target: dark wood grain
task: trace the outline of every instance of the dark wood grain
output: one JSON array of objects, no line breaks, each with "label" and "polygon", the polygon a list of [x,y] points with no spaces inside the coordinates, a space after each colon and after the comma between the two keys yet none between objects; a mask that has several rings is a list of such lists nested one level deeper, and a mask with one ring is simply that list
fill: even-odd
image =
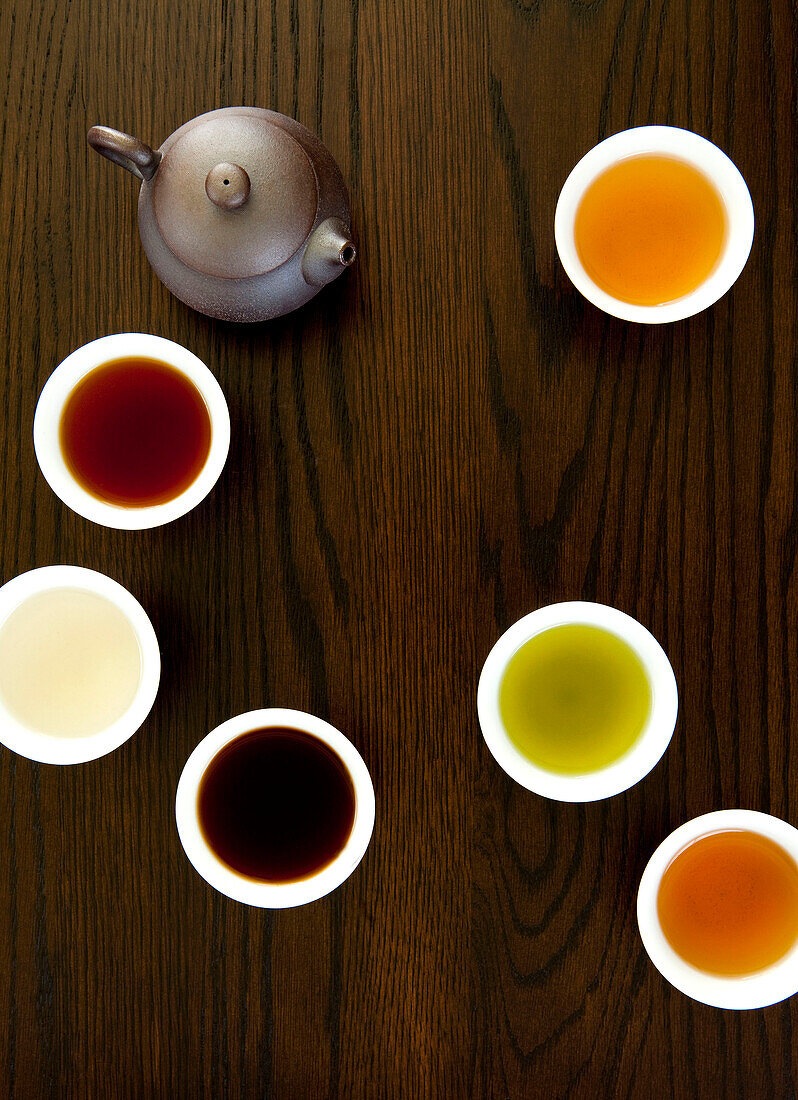
[{"label": "dark wood grain", "polygon": [[[10,0],[0,9],[2,370],[0,385],[0,580],[46,563],[78,563],[110,573],[142,600],[160,636],[164,665],[161,691],[149,721],[129,743],[107,758],[71,769],[42,766],[0,751],[0,1091],[9,1098],[257,1096],[282,1098],[793,1097],[797,1078],[796,1002],[735,1016],[695,1004],[669,988],[648,963],[635,928],[635,889],[650,852],[675,825],[707,810],[741,805],[798,820],[798,575],[798,237],[798,17],[789,0],[185,0],[181,5]],[[134,181],[89,152],[84,133],[93,122],[122,127],[155,144],[197,112],[241,102],[276,108],[319,131],[350,183],[360,258],[353,270],[297,315],[248,330],[206,321],[169,296],[148,267],[136,235]],[[671,751],[642,785],[603,804],[551,804],[517,787],[495,767],[479,736],[474,699],[479,668],[500,630],[543,602],[581,597],[609,602],[638,617],[667,647],[681,688],[681,713]],[[337,893],[306,908],[272,914],[240,906],[210,891],[184,858],[172,820],[175,785],[186,756],[206,731],[235,712],[272,704],[311,709],[350,734],[372,769],[379,806],[373,842],[361,867]],[[750,183],[758,221],[752,258],[734,291],[706,314],[674,326],[646,329],[605,318],[577,296],[557,262],[552,231],[556,195],[571,166],[602,136],[648,121],[688,126],[721,144]],[[234,429],[229,463],[213,495],[186,518],[150,533],[114,532],[91,525],[61,506],[37,471],[30,434],[37,395],[54,366],[79,343],[125,329],[150,331],[182,342],[212,366],[228,397]]]}]

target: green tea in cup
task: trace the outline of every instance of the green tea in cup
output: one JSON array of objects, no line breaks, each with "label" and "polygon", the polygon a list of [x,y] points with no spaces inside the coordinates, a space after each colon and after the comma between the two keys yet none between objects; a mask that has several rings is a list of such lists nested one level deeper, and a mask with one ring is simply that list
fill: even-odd
[{"label": "green tea in cup", "polygon": [[678,708],[678,689],[668,657],[652,634],[639,622],[618,609],[594,602],[570,601],[541,607],[518,620],[499,637],[485,660],[478,685],[477,704],[480,725],[487,747],[505,772],[531,792],[565,802],[588,802],[610,797],[631,787],[650,772],[667,748],[674,730]]},{"label": "green tea in cup", "polygon": [[524,757],[539,768],[565,775],[583,774],[602,770],[629,752],[644,730],[652,708],[652,690],[645,667],[635,651],[620,636],[599,626],[580,623],[565,623],[532,635],[509,659],[499,686],[500,717],[510,740]]}]

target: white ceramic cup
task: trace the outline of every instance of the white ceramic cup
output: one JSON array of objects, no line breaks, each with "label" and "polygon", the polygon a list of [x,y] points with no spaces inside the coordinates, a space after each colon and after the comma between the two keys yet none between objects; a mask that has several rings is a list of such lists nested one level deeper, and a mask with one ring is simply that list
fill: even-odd
[{"label": "white ceramic cup", "polygon": [[[167,523],[185,514],[201,502],[214,486],[225,464],[230,444],[230,417],[224,394],[212,373],[195,355],[179,344],[157,336],[141,333],[122,333],[99,338],[75,350],[54,370],[44,387],[38,401],[34,421],[34,448],[42,474],[58,497],[79,515],[107,527],[128,530],[148,529]],[[92,495],[73,477],[64,460],[60,444],[60,423],[65,404],[78,383],[95,368],[114,360],[135,357],[160,360],[177,370],[193,383],[205,402],[211,422],[211,444],[205,464],[196,478],[181,494],[166,502],[145,507],[123,506],[105,502]]]},{"label": "white ceramic cup", "polygon": [[[610,797],[631,787],[651,771],[665,751],[672,737],[678,710],[678,697],[676,681],[666,654],[651,633],[635,619],[616,609],[599,603],[574,601],[545,606],[520,619],[499,638],[485,661],[478,686],[477,702],[480,725],[488,748],[500,766],[518,783],[537,794],[563,802],[588,802]],[[615,635],[630,647],[642,663],[651,688],[651,704],[649,716],[641,733],[626,753],[604,768],[592,772],[572,775],[553,772],[535,765],[512,742],[502,722],[499,703],[501,682],[510,659],[531,638],[547,630],[567,624],[577,624],[597,627]]]},{"label": "white ceramic cup", "polygon": [[665,979],[686,995],[705,1004],[726,1009],[752,1009],[774,1004],[798,992],[798,941],[785,956],[770,967],[749,975],[734,977],[713,976],[690,965],[671,947],[663,932],[658,918],[657,901],[660,883],[665,871],[675,856],[691,842],[703,836],[723,830],[744,830],[758,833],[779,845],[798,863],[798,830],[783,820],[755,811],[737,809],[712,812],[693,819],[675,830],[657,848],[644,871],[638,891],[637,918],[642,941],[651,961]]},{"label": "white ceramic cup", "polygon": [[[187,856],[197,871],[212,887],[234,900],[258,907],[276,909],[298,906],[318,899],[334,890],[350,876],[360,862],[369,844],[375,820],[375,796],[370,774],[358,750],[340,731],[321,719],[305,712],[280,708],[268,708],[240,714],[221,724],[200,741],[187,760],[178,784],[175,808],[178,833]],[[342,761],[352,781],[355,793],[355,817],[350,835],[344,847],[334,860],[315,874],[298,881],[279,883],[260,883],[237,873],[218,857],[204,839],[198,817],[198,794],[201,781],[208,766],[222,748],[246,733],[270,727],[295,729],[311,734],[330,747]]]},{"label": "white ceramic cup", "polygon": [[[743,270],[751,248],[754,229],[754,211],[747,185],[736,166],[717,146],[691,131],[669,126],[643,126],[620,132],[599,143],[580,160],[569,175],[560,193],[555,214],[555,240],[560,259],[569,278],[585,298],[607,313],[624,320],[653,324],[677,321],[692,316],[711,305],[730,289]],[[687,162],[709,179],[721,197],[727,220],[726,238],[720,258],[710,275],[692,292],[677,300],[660,305],[646,306],[624,302],[608,294],[593,282],[583,266],[577,251],[574,235],[576,213],[585,192],[592,182],[608,168],[621,160],[641,154],[665,155]]]},{"label": "white ceramic cup", "polygon": [[72,738],[48,735],[23,725],[6,709],[0,695],[0,743],[15,752],[32,760],[53,764],[74,764],[96,759],[119,747],[135,733],[147,717],[155,700],[160,680],[160,652],[154,629],[145,611],[129,591],[104,574],[81,567],[60,565],[38,568],[17,576],[0,587],[0,629],[11,613],[32,596],[55,589],[66,588],[79,589],[94,593],[107,599],[122,612],[134,631],[139,645],[141,661],[140,682],[134,698],[127,710],[108,728],[89,736]]}]

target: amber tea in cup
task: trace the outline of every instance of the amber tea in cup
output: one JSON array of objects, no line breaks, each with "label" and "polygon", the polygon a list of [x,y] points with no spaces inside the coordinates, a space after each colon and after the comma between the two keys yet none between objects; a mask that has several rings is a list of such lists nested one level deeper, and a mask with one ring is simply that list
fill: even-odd
[{"label": "amber tea in cup", "polygon": [[587,152],[569,173],[558,198],[554,226],[557,251],[565,271],[575,288],[591,303],[616,318],[644,324],[661,324],[684,320],[715,304],[735,283],[748,259],[754,232],[754,211],[749,190],[738,168],[719,147],[697,134],[677,127],[656,125],[630,128],[607,137]]},{"label": "amber tea in cup", "polygon": [[788,852],[766,835],[743,829],[725,829],[698,837],[676,854],[664,871],[657,895],[657,913],[663,934],[675,952],[691,966],[714,975],[737,977],[763,970],[781,960],[798,941],[798,866]]},{"label": "amber tea in cup", "polygon": [[676,157],[643,153],[620,160],[600,173],[586,190],[577,209],[574,230],[575,246],[585,271],[597,286],[618,300],[642,306],[655,306],[675,301],[694,291],[707,279],[721,258],[726,236],[726,216],[722,199],[710,180],[699,169]]},{"label": "amber tea in cup", "polygon": [[204,839],[216,856],[233,871],[257,882],[279,883],[296,882],[318,873],[340,854],[350,837],[355,818],[356,799],[353,781],[343,761],[327,743],[302,730],[278,727],[253,730],[229,742],[210,761],[200,782],[197,800],[198,821]]},{"label": "amber tea in cup", "polygon": [[685,822],[662,840],[650,858],[641,877],[637,898],[637,920],[642,942],[653,965],[672,986],[697,1001],[724,1009],[751,1010],[775,1004],[798,993],[798,830],[786,821],[760,812],[742,809],[717,810]]},{"label": "amber tea in cup", "polygon": [[76,481],[95,498],[110,504],[138,508],[162,504],[179,496],[194,482],[206,463],[211,446],[211,419],[201,392],[182,371],[156,359],[137,357],[108,361],[89,372],[74,388],[64,406],[60,423],[60,444],[66,466]]}]

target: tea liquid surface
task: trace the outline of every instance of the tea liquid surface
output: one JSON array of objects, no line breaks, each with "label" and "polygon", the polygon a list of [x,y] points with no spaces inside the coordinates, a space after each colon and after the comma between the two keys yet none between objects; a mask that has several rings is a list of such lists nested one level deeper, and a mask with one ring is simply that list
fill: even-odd
[{"label": "tea liquid surface", "polygon": [[220,750],[204,771],[198,794],[198,816],[203,837],[216,855],[236,873],[259,882],[283,883],[307,878],[330,864],[346,845],[354,823],[356,802],[352,779],[340,758],[327,744],[307,732],[285,728],[268,728],[245,733]]},{"label": "tea liquid surface", "polygon": [[687,962],[702,971],[725,976],[737,976],[755,972],[775,963],[786,954],[798,939],[798,866],[785,850],[768,838],[747,830],[722,830],[697,839],[676,855],[664,873],[658,892],[658,914],[663,933],[674,950]]},{"label": "tea liquid surface", "polygon": [[25,727],[54,737],[71,738],[90,736],[107,728],[128,710],[139,687],[142,667],[140,647],[134,628],[114,603],[97,593],[67,587],[34,594],[14,609],[0,627],[0,698],[5,708]]},{"label": "tea liquid surface", "polygon": [[106,503],[131,507],[142,507],[164,503],[182,494],[198,476],[209,454],[211,439],[211,420],[202,395],[189,379],[168,364],[152,359],[130,358],[108,362],[91,371],[75,388],[65,405],[59,430],[62,455],[73,477],[90,493]]},{"label": "tea liquid surface", "polygon": [[726,236],[726,216],[722,199],[710,181],[694,167],[679,159],[658,155],[642,155],[626,158],[606,169],[588,187],[577,210],[574,230],[577,252],[586,271],[595,284],[617,300],[649,307],[674,301],[695,290],[709,276],[721,256]]},{"label": "tea liquid surface", "polygon": [[550,628],[532,637],[513,655],[506,668],[499,690],[500,714],[507,733],[520,752],[539,767],[562,774],[590,773],[608,765],[628,751],[642,732],[651,708],[651,689],[645,669],[634,651],[613,633],[594,626],[567,624]]}]

